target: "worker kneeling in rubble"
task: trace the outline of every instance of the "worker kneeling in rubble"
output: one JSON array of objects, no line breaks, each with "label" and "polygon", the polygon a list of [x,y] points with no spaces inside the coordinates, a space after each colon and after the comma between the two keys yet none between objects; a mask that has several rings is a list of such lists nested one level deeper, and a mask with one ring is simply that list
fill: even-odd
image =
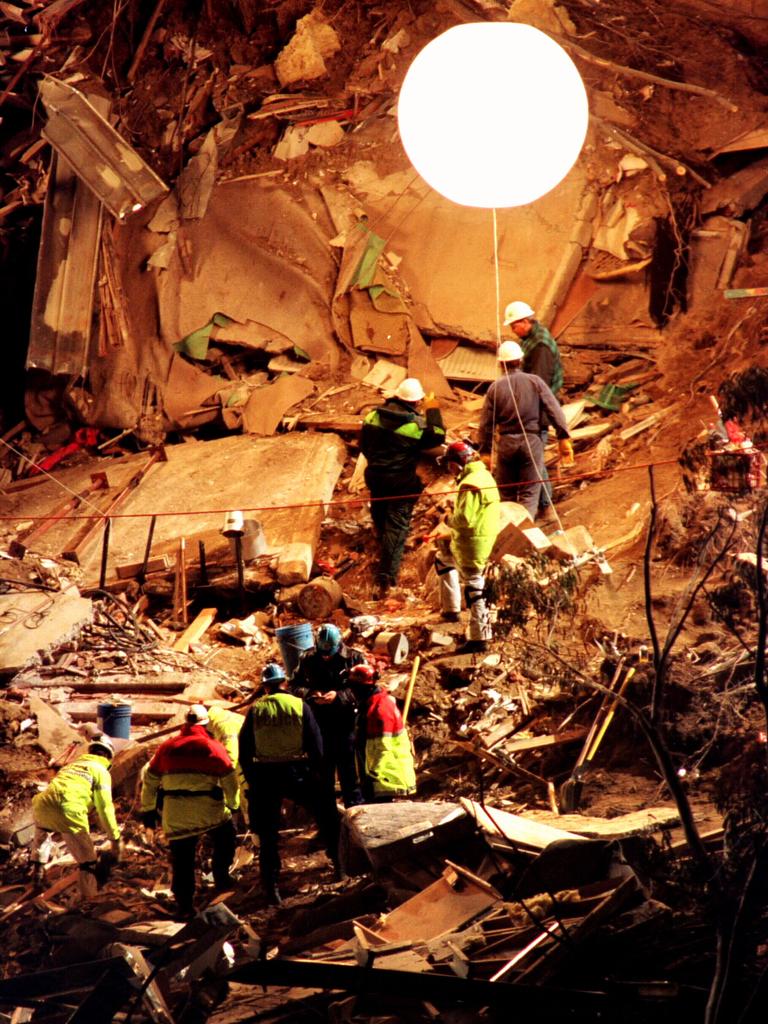
[{"label": "worker kneeling in rubble", "polygon": [[339,878],[341,874],[338,858],[339,817],[332,786],[328,786],[323,768],[323,748],[321,735],[310,706],[299,697],[286,691],[288,678],[280,665],[271,662],[265,666],[261,676],[263,694],[249,707],[240,735],[240,760],[248,786],[250,826],[259,837],[261,882],[264,895],[270,905],[279,905],[281,901],[278,885],[281,863],[279,853],[280,816],[283,800],[288,799],[305,807],[315,816],[321,840]]},{"label": "worker kneeling in rubble", "polygon": [[31,854],[37,886],[43,881],[43,868],[41,848],[49,832],[60,833],[63,843],[79,866],[78,887],[82,900],[92,900],[97,894],[97,855],[89,830],[89,812],[95,810],[102,827],[111,839],[111,850],[114,860],[120,860],[121,842],[112,797],[110,767],[114,751],[108,736],[100,735],[91,740],[86,753],[61,769],[45,790],[37,795],[32,802],[35,832]]},{"label": "worker kneeling in rubble", "polygon": [[377,684],[377,674],[369,664],[360,664],[351,669],[349,683],[357,699],[359,709],[357,725],[357,748],[364,798],[366,803],[390,801],[399,796],[408,796],[416,791],[416,779],[411,745],[400,711],[394,698]]},{"label": "worker kneeling in rubble", "polygon": [[447,523],[451,537],[438,540],[435,558],[435,567],[439,582],[442,617],[449,621],[458,621],[461,608],[461,584],[470,617],[468,639],[461,650],[467,653],[484,650],[493,633],[485,591],[485,568],[499,530],[499,493],[495,480],[474,449],[467,442],[459,441],[450,445],[441,461],[457,479],[457,491],[453,512]]},{"label": "worker kneeling in rubble", "polygon": [[212,865],[215,889],[222,891],[231,886],[229,871],[234,858],[236,841],[232,812],[237,807],[238,793],[237,774],[223,745],[208,733],[209,714],[203,705],[192,705],[180,732],[166,740],[158,749],[143,774],[140,818],[148,828],[155,828],[161,810],[163,831],[169,842],[172,874],[171,888],[176,901],[179,916],[185,918],[194,915],[195,855],[200,835],[208,834],[213,846]]}]

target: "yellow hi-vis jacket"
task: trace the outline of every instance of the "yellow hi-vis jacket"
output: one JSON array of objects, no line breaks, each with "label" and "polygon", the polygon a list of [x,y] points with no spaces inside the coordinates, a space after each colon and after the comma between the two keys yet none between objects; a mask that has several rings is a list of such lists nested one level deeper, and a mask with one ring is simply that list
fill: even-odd
[{"label": "yellow hi-vis jacket", "polygon": [[158,749],[143,774],[141,797],[141,813],[162,808],[162,827],[165,835],[170,841],[204,833],[230,819],[238,797],[237,775],[227,754],[221,743],[209,735],[203,725],[184,725],[178,734],[169,738]]},{"label": "yellow hi-vis jacket", "polygon": [[214,738],[218,740],[225,749],[237,773],[238,779],[238,794],[236,806],[231,809],[235,810],[239,808],[245,784],[244,777],[239,762],[239,736],[244,720],[244,716],[236,712],[217,706],[213,706],[208,709],[209,719],[208,730]]},{"label": "yellow hi-vis jacket", "polygon": [[458,491],[453,512],[449,521],[451,532],[451,551],[457,566],[466,573],[482,572],[493,548],[499,529],[499,510],[500,496],[494,478],[480,459],[466,464],[458,480]]},{"label": "yellow hi-vis jacket", "polygon": [[416,791],[416,778],[409,736],[394,698],[389,694],[377,688],[361,712],[363,720],[360,724],[364,730],[364,769],[374,796],[406,796]]},{"label": "yellow hi-vis jacket", "polygon": [[97,754],[86,753],[70,764],[61,769],[45,790],[37,795],[32,802],[34,821],[42,829],[58,832],[78,833],[89,832],[89,811],[95,810],[103,829],[112,840],[120,837],[113,803],[108,758]]}]

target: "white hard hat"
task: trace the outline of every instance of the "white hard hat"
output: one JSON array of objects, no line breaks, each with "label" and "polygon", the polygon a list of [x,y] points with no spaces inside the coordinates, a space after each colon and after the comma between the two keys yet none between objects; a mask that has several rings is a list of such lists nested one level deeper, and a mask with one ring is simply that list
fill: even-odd
[{"label": "white hard hat", "polygon": [[498,349],[497,358],[498,362],[513,362],[522,361],[523,357],[523,351],[519,344],[514,341],[508,340],[501,343]]},{"label": "white hard hat", "polygon": [[187,723],[192,724],[207,725],[209,721],[209,715],[205,706],[201,704],[192,704],[188,710],[186,717]]},{"label": "white hard hat", "polygon": [[403,401],[415,403],[421,400],[426,396],[421,382],[415,378],[406,378],[400,383],[395,392],[395,397]]},{"label": "white hard hat", "polygon": [[534,317],[535,313],[529,305],[523,301],[516,300],[509,303],[505,309],[505,314],[504,325],[507,326],[523,319]]}]

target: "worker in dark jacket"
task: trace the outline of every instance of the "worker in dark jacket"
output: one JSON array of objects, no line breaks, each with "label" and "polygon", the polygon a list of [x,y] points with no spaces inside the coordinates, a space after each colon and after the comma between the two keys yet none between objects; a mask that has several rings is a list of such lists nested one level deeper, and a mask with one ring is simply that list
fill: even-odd
[{"label": "worker in dark jacket", "polygon": [[366,660],[361,652],[344,644],[338,627],[329,622],[318,629],[315,647],[302,653],[291,680],[291,691],[309,703],[323,738],[325,784],[334,790],[337,772],[344,806],[349,807],[363,802],[356,771],[354,731],[355,727],[356,703],[348,680],[350,668]]},{"label": "worker in dark jacket", "polygon": [[194,915],[195,856],[199,837],[207,834],[213,845],[212,868],[216,890],[223,891],[231,886],[229,871],[235,855],[236,837],[231,815],[238,802],[238,776],[223,745],[207,733],[208,713],[203,705],[192,705],[180,732],[166,740],[158,749],[143,774],[141,797],[141,818],[146,827],[156,827],[160,810],[163,831],[169,843],[172,873],[171,888],[176,901],[178,916],[183,919]]},{"label": "worker in dark jacket", "polygon": [[[523,352],[522,370],[537,375],[548,385],[553,394],[557,397],[564,381],[563,367],[557,342],[548,329],[536,319],[534,310],[524,301],[516,300],[506,305],[504,325],[510,327]],[[543,482],[540,493],[539,508],[544,511],[552,506],[552,489],[546,465],[542,456],[541,469],[541,477]],[[542,416],[541,440],[544,452],[548,442],[550,422],[545,411]]]},{"label": "worker in dark jacket", "polygon": [[265,665],[261,678],[263,695],[254,701],[245,717],[239,740],[240,763],[248,785],[249,817],[251,827],[259,837],[261,882],[264,895],[269,905],[279,905],[281,901],[278,885],[281,863],[279,853],[280,814],[283,800],[288,799],[305,807],[315,816],[320,837],[336,871],[340,873],[338,858],[339,818],[333,792],[323,783],[322,760],[323,750],[320,732],[311,709],[301,698],[286,692],[287,678],[281,666],[275,663]]},{"label": "worker in dark jacket", "polygon": [[478,448],[482,452],[491,450],[495,431],[498,436],[497,463],[494,475],[507,500],[514,500],[524,506],[533,520],[538,512],[543,460],[541,433],[542,414],[546,413],[560,441],[560,458],[564,465],[573,465],[573,449],[562,409],[549,388],[539,377],[522,371],[523,352],[517,342],[505,341],[500,345],[497,356],[503,375],[492,383],[486,395],[478,431]]},{"label": "worker in dark jacket", "polygon": [[426,397],[421,383],[416,378],[407,378],[400,384],[392,398],[368,414],[363,421],[360,448],[367,461],[365,480],[371,495],[371,515],[381,548],[380,566],[375,579],[375,596],[380,597],[397,582],[401,562],[415,504],[424,486],[416,471],[418,461],[423,452],[441,447],[445,439],[445,431],[440,410],[433,396],[424,401],[424,418],[419,413],[419,406]]}]

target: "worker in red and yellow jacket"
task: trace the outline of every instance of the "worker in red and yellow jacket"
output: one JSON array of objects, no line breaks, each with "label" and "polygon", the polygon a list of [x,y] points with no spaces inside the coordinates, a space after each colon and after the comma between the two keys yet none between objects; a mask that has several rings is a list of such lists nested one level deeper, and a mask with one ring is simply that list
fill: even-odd
[{"label": "worker in red and yellow jacket", "polygon": [[236,839],[231,813],[237,806],[238,794],[237,774],[223,745],[207,733],[208,713],[203,705],[192,705],[179,733],[171,737],[160,746],[144,772],[141,795],[141,818],[146,827],[155,828],[158,822],[158,811],[162,816],[162,829],[169,842],[172,874],[171,888],[175,898],[179,917],[188,918],[194,914],[195,870],[195,854],[200,835],[208,834],[213,846],[212,865],[215,888],[221,892],[231,886],[229,871],[234,858]]},{"label": "worker in red and yellow jacket", "polygon": [[359,708],[357,733],[358,751],[362,789],[366,802],[383,802],[414,793],[416,789],[415,770],[409,737],[395,699],[376,684],[377,678],[375,670],[367,663],[352,667],[349,676],[349,684],[356,696]]}]

